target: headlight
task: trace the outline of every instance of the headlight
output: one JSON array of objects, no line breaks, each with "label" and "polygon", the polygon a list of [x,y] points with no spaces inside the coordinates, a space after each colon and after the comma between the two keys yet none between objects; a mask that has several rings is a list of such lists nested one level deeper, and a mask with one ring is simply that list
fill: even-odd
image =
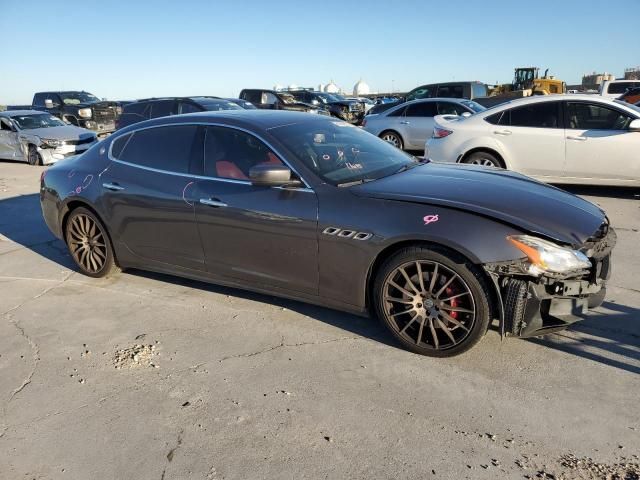
[{"label": "headlight", "polygon": [[581,252],[568,248],[559,246],[551,242],[542,239],[527,235],[519,235],[515,236],[508,236],[506,239],[527,256],[529,263],[528,273],[537,276],[545,272],[554,273],[567,273],[576,270],[588,269],[592,266],[590,260]]},{"label": "headlight", "polygon": [[317,114],[318,112],[318,110],[316,109],[312,109],[308,110],[308,114],[309,113]]},{"label": "headlight", "polygon": [[41,138],[40,141],[41,143],[41,147],[46,147],[55,148],[60,146],[64,144],[64,142],[60,140],[55,139],[51,139]]},{"label": "headlight", "polygon": [[82,118],[91,118],[92,114],[92,112],[91,108],[83,108],[78,110],[78,115]]}]

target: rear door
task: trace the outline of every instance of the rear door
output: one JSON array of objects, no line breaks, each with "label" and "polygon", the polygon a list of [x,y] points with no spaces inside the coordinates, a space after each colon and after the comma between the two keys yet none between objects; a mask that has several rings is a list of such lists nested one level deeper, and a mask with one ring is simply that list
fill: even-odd
[{"label": "rear door", "polygon": [[437,114],[437,105],[435,101],[421,101],[407,106],[404,120],[400,122],[402,127],[400,132],[405,140],[406,143],[405,148],[410,149],[423,149],[427,138],[431,136],[434,124],[434,118]]},{"label": "rear door", "polygon": [[565,142],[561,111],[561,101],[543,101],[524,105],[504,111],[499,125],[492,125],[490,132],[503,151],[503,157],[508,159],[510,163],[509,167],[519,172],[538,177],[553,176],[561,176],[564,170],[565,158]]},{"label": "rear door", "polygon": [[628,126],[634,118],[624,111],[595,102],[581,101],[570,101],[566,104],[566,161],[565,176],[572,178],[593,179],[636,180],[640,179],[640,133],[628,131]]},{"label": "rear door", "polygon": [[307,188],[289,189],[253,186],[249,180],[249,169],[256,164],[283,164],[281,158],[261,140],[249,133],[228,127],[207,127],[205,146],[205,178],[198,180],[194,188],[196,217],[206,257],[207,269],[213,274],[269,289],[274,287],[314,295],[318,293],[318,250],[317,227],[318,201],[315,193]]},{"label": "rear door", "polygon": [[195,220],[194,201],[191,196],[196,179],[193,175],[202,173],[204,128],[194,125],[172,125],[146,128],[119,137],[111,144],[109,155],[113,161],[97,180],[103,190],[101,202],[108,224],[112,226],[112,234],[120,249],[143,263],[156,262],[160,265],[171,265],[193,270],[205,270],[204,255]]}]

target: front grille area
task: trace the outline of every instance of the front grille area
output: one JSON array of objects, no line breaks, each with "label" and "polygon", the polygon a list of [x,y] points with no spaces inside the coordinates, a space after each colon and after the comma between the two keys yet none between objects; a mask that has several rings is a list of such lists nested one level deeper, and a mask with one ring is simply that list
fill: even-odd
[{"label": "front grille area", "polygon": [[94,120],[101,122],[114,122],[117,116],[116,114],[115,107],[108,107],[106,108],[94,108]]}]

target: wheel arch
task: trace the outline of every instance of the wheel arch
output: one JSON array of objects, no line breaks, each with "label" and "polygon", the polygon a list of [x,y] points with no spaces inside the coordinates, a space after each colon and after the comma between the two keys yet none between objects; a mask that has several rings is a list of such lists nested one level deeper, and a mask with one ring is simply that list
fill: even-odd
[{"label": "wheel arch", "polygon": [[74,198],[66,202],[61,208],[60,223],[62,238],[66,245],[66,228],[67,222],[71,213],[78,208],[82,207],[88,210],[95,215],[104,227],[110,242],[115,264],[120,266],[117,256],[113,237],[107,225],[94,206],[84,199]]},{"label": "wheel arch", "polygon": [[372,312],[372,303],[373,288],[379,269],[388,258],[397,252],[408,247],[435,247],[451,254],[476,266],[479,274],[483,277],[489,290],[490,296],[489,300],[492,318],[502,318],[501,308],[499,304],[501,296],[494,281],[485,270],[481,266],[481,262],[470,252],[466,252],[462,249],[454,248],[435,241],[423,239],[407,239],[397,241],[388,245],[378,253],[369,267],[366,278],[365,289],[365,307],[368,312]]},{"label": "wheel arch", "polygon": [[494,155],[502,164],[503,168],[509,168],[502,154],[495,149],[490,147],[473,147],[464,153],[458,158],[457,163],[462,163],[463,160],[473,154],[473,153],[482,152],[488,153]]}]

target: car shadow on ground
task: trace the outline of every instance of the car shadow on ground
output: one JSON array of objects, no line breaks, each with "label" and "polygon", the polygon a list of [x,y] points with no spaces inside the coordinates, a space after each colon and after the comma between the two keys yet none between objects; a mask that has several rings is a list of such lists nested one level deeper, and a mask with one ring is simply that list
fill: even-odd
[{"label": "car shadow on ground", "polygon": [[[603,306],[608,312],[595,312],[587,319],[572,326],[570,332],[562,332],[528,340],[533,343],[589,359],[607,365],[640,374],[640,367],[636,365],[640,360],[640,309],[606,301]],[[211,292],[279,306],[339,328],[396,348],[401,348],[378,321],[318,306],[258,293],[191,280],[169,275],[131,269],[127,274]],[[0,199],[0,235],[68,269],[77,270],[65,244],[51,234],[43,220],[37,193]],[[585,333],[576,337],[571,331]],[[0,251],[0,257],[11,250]]]}]

